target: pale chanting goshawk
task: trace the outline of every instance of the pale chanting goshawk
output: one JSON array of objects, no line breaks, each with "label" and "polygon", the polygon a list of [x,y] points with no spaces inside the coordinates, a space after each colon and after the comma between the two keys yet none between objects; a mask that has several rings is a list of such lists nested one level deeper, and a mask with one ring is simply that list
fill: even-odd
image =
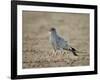
[{"label": "pale chanting goshawk", "polygon": [[72,52],[75,56],[77,56],[76,51],[77,53],[76,49],[70,46],[69,46],[68,42],[63,39],[63,38],[58,35],[56,29],[55,28],[51,28],[50,31],[50,41],[53,47],[54,51],[59,50],[68,50]]}]

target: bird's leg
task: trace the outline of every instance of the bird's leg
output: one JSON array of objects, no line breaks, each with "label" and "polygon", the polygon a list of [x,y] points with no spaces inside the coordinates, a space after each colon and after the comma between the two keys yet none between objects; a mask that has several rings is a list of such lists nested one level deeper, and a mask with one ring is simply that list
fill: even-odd
[{"label": "bird's leg", "polygon": [[54,47],[54,52],[56,52],[56,49]]},{"label": "bird's leg", "polygon": [[54,52],[56,56],[56,52],[57,52],[55,48],[56,47],[53,47],[54,51],[53,49],[53,54]]},{"label": "bird's leg", "polygon": [[63,53],[63,49],[62,48],[58,49],[61,51],[58,51],[62,54]]},{"label": "bird's leg", "polygon": [[54,52],[56,56],[56,52],[57,52],[55,48],[54,51]]},{"label": "bird's leg", "polygon": [[61,55],[63,53],[63,49],[61,47],[60,51]]},{"label": "bird's leg", "polygon": [[67,53],[66,52],[64,49],[63,54],[63,55]]}]

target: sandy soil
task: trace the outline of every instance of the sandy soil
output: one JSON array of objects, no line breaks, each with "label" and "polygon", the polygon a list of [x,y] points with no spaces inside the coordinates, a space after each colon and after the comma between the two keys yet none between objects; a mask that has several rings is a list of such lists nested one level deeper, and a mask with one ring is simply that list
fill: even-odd
[{"label": "sandy soil", "polygon": [[[23,48],[23,52],[22,56],[23,66],[22,66],[24,69],[29,68],[34,68],[51,67],[57,67],[74,66],[84,66],[89,65],[89,30],[89,14],[82,14],[76,13],[78,14],[72,13],[62,13],[44,12],[39,12],[23,11],[22,17],[23,17],[23,37],[23,42],[22,44]],[[52,52],[53,50],[51,43],[50,45],[49,36],[49,32],[48,32],[51,27],[55,27],[56,28],[58,33],[66,40],[68,40],[70,45],[77,49],[81,53],[76,53],[80,56],[74,56],[71,52],[67,51],[66,52],[65,54],[59,53],[59,52],[56,54]]]}]

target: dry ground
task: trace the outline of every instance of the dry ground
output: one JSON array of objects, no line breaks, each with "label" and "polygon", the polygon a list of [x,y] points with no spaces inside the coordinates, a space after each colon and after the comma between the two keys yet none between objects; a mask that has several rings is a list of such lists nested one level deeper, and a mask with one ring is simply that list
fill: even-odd
[{"label": "dry ground", "polygon": [[[23,11],[22,17],[23,17],[23,37],[23,52],[22,56],[23,56],[22,60],[23,62],[23,66],[21,66],[25,69],[26,68],[32,68],[49,67],[57,67],[74,66],[82,66],[89,65],[89,30],[89,14],[82,14],[76,13],[78,14],[72,13],[62,13],[44,12],[39,12]],[[67,51],[65,54],[58,53],[56,54],[52,52],[53,50],[53,49],[49,41],[49,34],[48,32],[51,27],[55,27],[56,28],[58,33],[62,36],[63,36],[64,39],[69,41],[70,45],[77,49],[79,51],[84,52],[82,53],[76,53],[80,56],[77,57],[72,54],[72,53]]]}]

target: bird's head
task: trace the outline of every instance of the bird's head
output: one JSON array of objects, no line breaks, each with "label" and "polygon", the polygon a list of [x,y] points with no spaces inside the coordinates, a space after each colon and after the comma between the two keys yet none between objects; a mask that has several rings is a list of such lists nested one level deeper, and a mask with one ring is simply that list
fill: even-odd
[{"label": "bird's head", "polygon": [[57,34],[56,29],[57,28],[50,28],[49,33],[49,34],[54,35],[56,35]]},{"label": "bird's head", "polygon": [[51,28],[50,31],[51,32],[55,32],[57,30],[55,28]]}]

